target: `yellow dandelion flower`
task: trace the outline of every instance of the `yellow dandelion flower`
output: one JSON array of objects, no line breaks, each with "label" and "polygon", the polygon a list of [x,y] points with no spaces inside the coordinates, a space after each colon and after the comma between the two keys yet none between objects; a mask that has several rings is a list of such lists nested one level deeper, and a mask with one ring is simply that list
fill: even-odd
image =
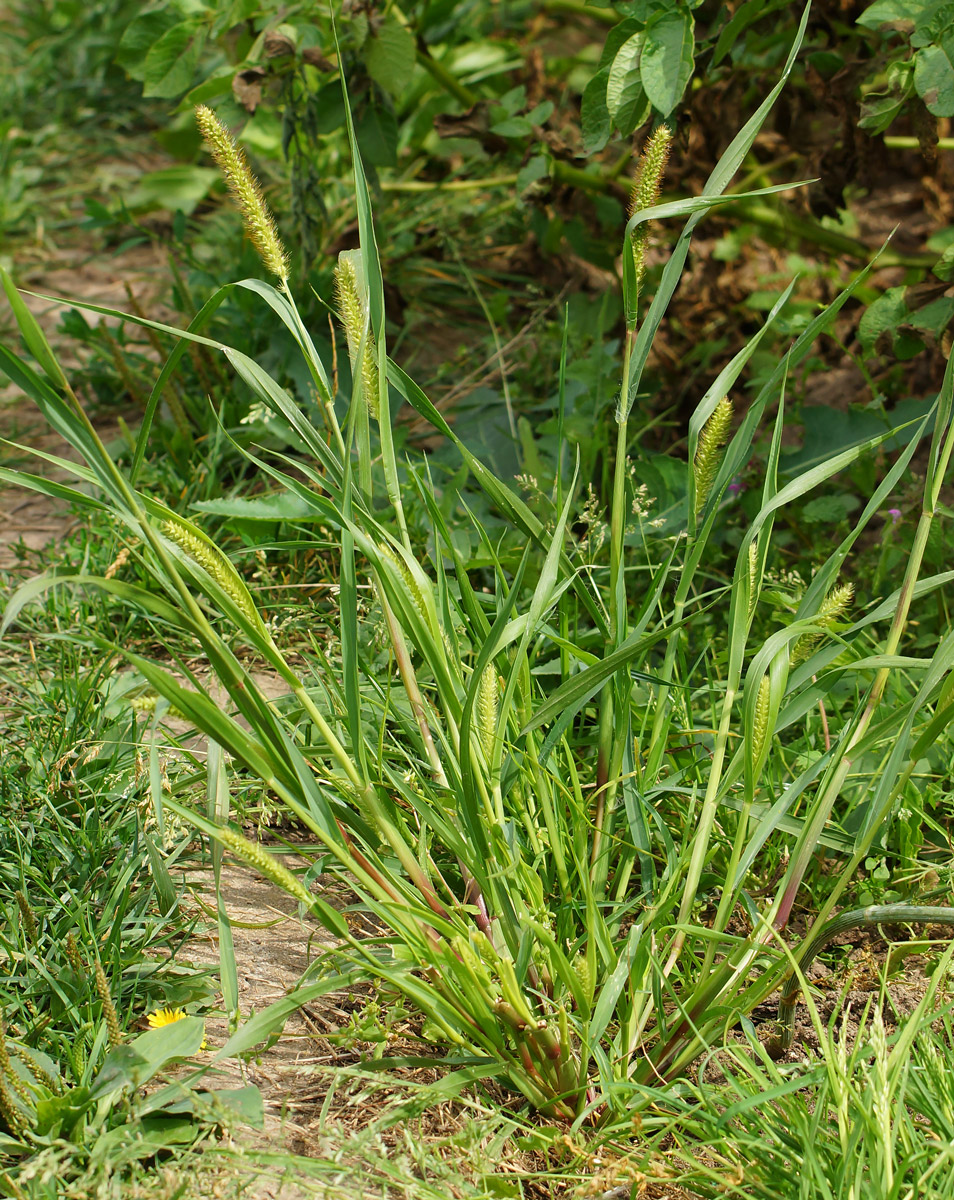
[{"label": "yellow dandelion flower", "polygon": [[[189,1015],[181,1008],[158,1009],[147,1015],[147,1022],[151,1028],[155,1029],[164,1027],[177,1022],[185,1018]],[[199,1050],[205,1050],[209,1046],[204,1036]]]}]

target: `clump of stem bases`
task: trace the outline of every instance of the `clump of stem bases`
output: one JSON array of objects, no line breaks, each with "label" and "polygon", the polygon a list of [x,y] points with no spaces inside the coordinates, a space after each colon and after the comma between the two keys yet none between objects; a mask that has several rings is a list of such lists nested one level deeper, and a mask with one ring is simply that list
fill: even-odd
[{"label": "clump of stem bases", "polygon": [[365,291],[360,282],[356,261],[360,262],[361,251],[345,251],[340,254],[334,273],[336,298],[341,322],[344,327],[352,371],[356,371],[356,364],[360,353],[360,373],[364,400],[371,416],[377,419],[379,378],[376,351],[369,324],[369,308]]},{"label": "clump of stem bases", "polygon": [[[656,129],[649,139],[641,156],[632,187],[628,212],[630,218],[640,211],[654,206],[658,201],[662,179],[667,163],[672,141],[672,133],[668,126],[663,124]],[[650,222],[643,222],[634,229],[631,238],[631,249],[638,293],[646,270],[645,257],[649,239]]]},{"label": "clump of stem bases", "polygon": [[[853,600],[854,589],[851,583],[837,585],[826,596],[817,614],[812,618],[815,624],[825,627],[831,626],[845,615]],[[797,640],[791,652],[790,661],[792,666],[807,659],[822,636],[819,632],[804,635]]]},{"label": "clump of stem bases", "polygon": [[721,461],[721,450],[727,439],[733,413],[733,406],[727,397],[723,397],[716,406],[700,433],[693,465],[695,485],[695,516],[699,514],[707,501]]},{"label": "clump of stem bases", "polygon": [[245,156],[211,108],[201,104],[195,111],[197,124],[211,154],[221,171],[242,215],[246,232],[268,270],[279,278],[284,288],[288,284],[288,259],[273,218],[266,205],[264,198]]}]

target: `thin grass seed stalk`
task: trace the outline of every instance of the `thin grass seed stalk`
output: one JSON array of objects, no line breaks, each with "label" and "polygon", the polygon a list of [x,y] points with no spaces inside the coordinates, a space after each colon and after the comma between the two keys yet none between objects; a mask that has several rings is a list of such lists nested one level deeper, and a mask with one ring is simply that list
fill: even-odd
[{"label": "thin grass seed stalk", "polygon": [[14,1094],[19,1095],[19,1079],[10,1062],[6,1040],[6,1031],[4,1022],[0,1018],[0,1113],[10,1132],[15,1136],[21,1136],[27,1129],[27,1120],[14,1099]]},{"label": "thin grass seed stalk", "polygon": [[62,1094],[64,1090],[62,1081],[48,1072],[33,1055],[29,1052],[27,1048],[14,1043],[6,1046],[9,1054],[18,1059],[26,1066],[37,1081],[55,1094]]},{"label": "thin grass seed stalk", "polygon": [[287,255],[256,179],[252,173],[244,153],[237,145],[211,108],[201,105],[195,109],[196,122],[212,156],[219,167],[242,214],[245,230],[269,272],[278,277],[283,287],[287,286],[289,268]]},{"label": "thin grass seed stalk", "polygon": [[695,516],[699,514],[705,505],[716,477],[721,461],[721,451],[727,440],[733,413],[733,406],[727,397],[723,397],[718,403],[700,433],[693,465],[695,488]]},{"label": "thin grass seed stalk", "polygon": [[30,1105],[30,1095],[25,1083],[14,1069],[9,1054],[9,1050],[6,1040],[6,1028],[4,1023],[0,1020],[0,1080],[25,1104]]},{"label": "thin grass seed stalk", "polygon": [[355,264],[361,262],[361,250],[343,251],[334,270],[335,292],[340,318],[345,332],[351,366],[354,373],[359,354],[361,358],[360,369],[363,397],[369,413],[374,419],[378,418],[379,380],[376,349],[370,329],[368,301],[359,281],[358,271]]}]

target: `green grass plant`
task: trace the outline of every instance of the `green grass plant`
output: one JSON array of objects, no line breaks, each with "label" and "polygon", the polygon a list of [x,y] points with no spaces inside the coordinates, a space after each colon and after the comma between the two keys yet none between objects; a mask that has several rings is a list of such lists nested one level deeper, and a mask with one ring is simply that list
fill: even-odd
[{"label": "green grass plant", "polygon": [[20,637],[7,639],[0,671],[4,749],[0,758],[0,1028],[0,1189],[6,1195],[42,1198],[85,1194],[106,1196],[171,1146],[185,1146],[229,1118],[221,1099],[202,1098],[182,1081],[146,1096],[137,1089],[198,1049],[204,1023],[193,1015],[173,1028],[144,1030],[147,1015],[158,1009],[204,1007],[213,995],[209,970],[191,966],[179,957],[196,921],[180,905],[182,887],[174,881],[192,841],[189,831],[156,828],[151,788],[162,788],[162,766],[157,758],[153,774],[124,678],[112,656],[93,663],[82,637],[63,636],[62,627],[111,625],[94,594],[65,609],[55,601],[36,607]]},{"label": "green grass plant", "polygon": [[[950,1002],[937,1005],[949,971],[951,955],[949,948],[916,1009],[901,1016],[893,1013],[883,984],[859,1010],[837,1004],[826,1023],[812,1003],[810,1009],[819,1047],[805,1062],[776,1063],[749,1027],[747,1039],[715,1049],[699,1068],[698,1083],[688,1087],[685,1126],[677,1124],[675,1156],[695,1159],[684,1178],[694,1194],[764,1200],[825,1196],[837,1200],[855,1200],[865,1196],[945,1198],[951,1196],[951,1071],[953,1050]],[[706,1156],[697,1154],[700,1141],[709,1148]]]},{"label": "green grass plant", "polygon": [[[584,505],[571,463],[557,470],[544,520],[481,461],[387,351],[384,291],[367,182],[351,124],[360,249],[342,256],[352,298],[341,306],[355,372],[344,410],[289,288],[246,279],[236,284],[276,313],[299,347],[317,402],[306,411],[252,357],[202,332],[231,287],[214,294],[186,330],[126,317],[180,339],[155,383],[130,469],[122,471],[107,452],[51,348],[7,276],[6,291],[35,366],[0,347],[0,365],[85,460],[81,467],[47,455],[84,485],[69,494],[78,507],[106,506],[123,529],[147,584],[85,573],[41,577],[23,586],[6,607],[5,630],[49,588],[99,588],[171,643],[201,648],[202,672],[191,655],[159,662],[94,631],[93,644],[125,660],[232,762],[211,754],[207,809],[156,799],[287,891],[338,941],[291,996],[240,1026],[218,1057],[247,1052],[276,1030],[294,1007],[364,978],[400,994],[423,1018],[421,1038],[442,1049],[459,1087],[494,1076],[545,1114],[579,1126],[630,1127],[631,1119],[774,991],[886,834],[926,744],[948,737],[954,639],[909,654],[905,638],[910,613],[953,574],[920,575],[954,444],[951,365],[931,413],[906,428],[907,440],[847,533],[819,563],[788,621],[756,637],[777,515],[898,435],[891,429],[818,462],[784,484],[779,477],[788,378],[834,321],[859,281],[818,312],[731,422],[724,404],[792,290],[784,290],[761,328],[714,378],[690,421],[681,502],[659,527],[645,515],[628,459],[639,382],[702,217],[720,204],[793,67],[808,13],[776,86],[726,150],[700,196],[636,209],[626,225],[622,261],[626,325],[606,551],[587,558],[570,532]],[[159,397],[190,343],[215,351],[286,427],[291,454],[245,453],[260,473],[300,506],[301,521],[335,537],[340,591],[335,653],[291,655],[232,562],[197,523],[137,486]],[[271,852],[227,824],[231,775],[251,775],[317,842],[324,867],[346,879],[382,932],[370,941]],[[397,457],[393,421],[402,401],[439,430],[524,548],[506,561],[477,522],[484,565],[476,572],[453,536],[469,515],[434,489],[425,462]],[[927,438],[921,515],[897,588],[862,614],[845,611],[850,554]],[[729,484],[750,460],[763,421],[770,421],[759,505],[727,576],[708,557]],[[686,218],[646,312],[640,294],[642,226]],[[383,665],[357,615],[358,587],[370,582]],[[801,731],[821,710],[834,725],[822,746],[812,748]],[[288,693],[276,704],[257,685],[252,669],[274,673]],[[806,939],[786,935],[797,901],[809,914]],[[836,866],[804,886],[822,847]],[[414,496],[427,524],[411,533],[405,501]],[[261,203],[251,180],[230,179],[234,190]],[[779,879],[762,888],[766,860],[783,864]],[[803,762],[790,771],[786,748],[798,745]],[[268,213],[248,209],[253,235]],[[230,699],[225,706],[210,691],[210,676]]]}]

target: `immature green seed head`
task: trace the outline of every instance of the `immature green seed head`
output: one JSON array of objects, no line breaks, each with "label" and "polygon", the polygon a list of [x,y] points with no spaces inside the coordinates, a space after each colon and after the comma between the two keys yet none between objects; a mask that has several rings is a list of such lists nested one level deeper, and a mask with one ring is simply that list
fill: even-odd
[{"label": "immature green seed head", "polygon": [[[819,611],[813,619],[815,624],[828,627],[841,620],[846,614],[852,603],[854,590],[851,582],[837,586],[828,593],[823,601]],[[790,656],[791,666],[804,661],[810,656],[821,637],[818,633],[804,634],[795,644]]]},{"label": "immature green seed head", "polygon": [[13,1093],[19,1095],[22,1100],[29,1100],[24,1094],[23,1084],[18,1075],[12,1068],[5,1039],[5,1026],[0,1020],[0,1116],[10,1132],[15,1136],[21,1135],[26,1130],[27,1120],[20,1107],[16,1104]]},{"label": "immature green seed head", "polygon": [[22,890],[17,890],[14,895],[20,912],[21,924],[27,943],[33,947],[37,943],[38,929],[35,915],[30,905],[26,895]]},{"label": "immature green seed head", "polygon": [[378,547],[380,554],[397,570],[404,582],[414,606],[423,623],[430,629],[430,621],[426,595],[418,578],[411,570],[404,558],[388,544],[383,542]]},{"label": "immature green seed head", "polygon": [[244,583],[231,563],[220,550],[200,537],[185,525],[175,520],[165,520],[162,525],[162,532],[191,558],[203,568],[206,572],[233,601],[249,622],[261,632],[265,631],[264,623]]},{"label": "immature green seed head", "polygon": [[592,1000],[594,992],[594,984],[593,973],[586,953],[581,952],[577,955],[572,964],[573,969],[582,991],[588,1000]]},{"label": "immature green seed head", "polygon": [[211,108],[201,104],[195,109],[196,122],[212,156],[222,172],[231,193],[241,211],[247,235],[254,245],[267,269],[286,286],[288,277],[288,260],[272,216],[268,210],[259,186],[253,175],[243,152],[237,145]]},{"label": "immature green seed head", "polygon": [[336,297],[341,321],[345,331],[352,371],[355,371],[359,352],[361,356],[360,368],[363,394],[370,415],[376,419],[378,414],[378,369],[376,352],[368,321],[368,304],[360,283],[355,258],[360,256],[361,251],[346,251],[341,253],[334,272]]},{"label": "immature green seed head", "polygon": [[727,397],[722,397],[700,433],[693,465],[695,484],[695,514],[698,515],[704,506],[716,477],[721,460],[721,450],[727,440],[734,408]]},{"label": "immature green seed head", "polygon": [[260,843],[247,839],[236,831],[226,827],[220,827],[215,837],[232,853],[308,908],[312,907],[313,897],[296,875],[271,855]]},{"label": "immature green seed head", "polygon": [[497,729],[498,707],[498,687],[496,673],[491,663],[485,669],[481,675],[478,686],[477,703],[477,721],[480,744],[489,763],[492,758]]},{"label": "immature green seed head", "polygon": [[761,680],[756,701],[754,724],[753,755],[755,763],[759,762],[763,751],[768,730],[768,726],[770,691],[770,678],[766,674]]},{"label": "immature green seed head", "polygon": [[117,1046],[124,1040],[119,1023],[118,1016],[105,973],[101,964],[97,958],[94,964],[94,977],[96,990],[102,1004],[103,1014],[106,1022],[109,1042],[110,1046]]},{"label": "immature green seed head", "polygon": [[70,931],[67,935],[65,943],[65,947],[67,959],[71,967],[77,976],[84,976],[86,972],[74,933]]},{"label": "immature green seed head", "polygon": [[[650,137],[642,154],[632,186],[628,212],[629,217],[642,210],[654,206],[658,201],[662,179],[667,163],[672,141],[672,133],[668,126],[660,125]],[[644,222],[637,226],[632,236],[632,251],[637,287],[641,284],[645,271],[645,255],[649,238],[650,222]]]},{"label": "immature green seed head", "polygon": [[750,618],[756,604],[758,585],[758,550],[757,541],[752,541],[748,549],[748,568],[749,598],[748,615]]}]

